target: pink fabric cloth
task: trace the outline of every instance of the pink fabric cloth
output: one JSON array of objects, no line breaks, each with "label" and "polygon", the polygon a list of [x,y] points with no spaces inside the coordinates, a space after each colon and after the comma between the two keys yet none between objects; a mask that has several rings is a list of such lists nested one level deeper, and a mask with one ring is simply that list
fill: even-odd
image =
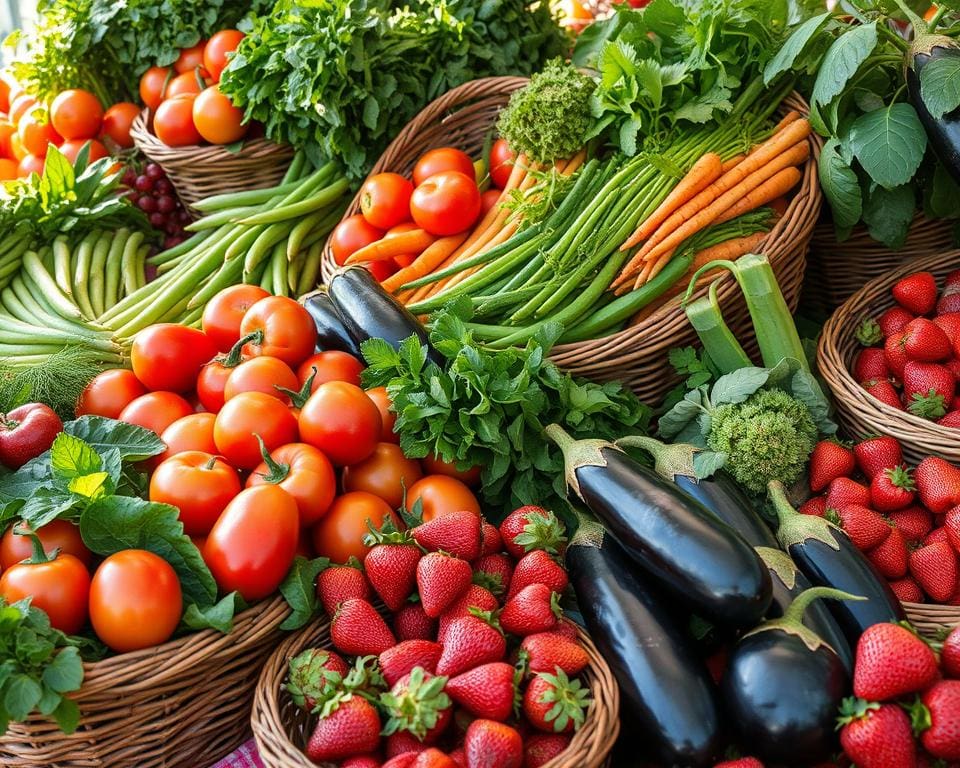
[{"label": "pink fabric cloth", "polygon": [[215,764],[212,768],[265,768],[260,758],[256,746],[255,741],[251,739],[225,758]]}]

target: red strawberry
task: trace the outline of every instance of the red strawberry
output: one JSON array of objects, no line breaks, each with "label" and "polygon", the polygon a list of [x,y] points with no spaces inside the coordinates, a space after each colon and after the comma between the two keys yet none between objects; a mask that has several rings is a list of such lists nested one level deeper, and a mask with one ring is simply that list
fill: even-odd
[{"label": "red strawberry", "polygon": [[[955,355],[960,332],[960,305],[958,308],[949,312],[942,312],[933,318],[933,322],[944,331],[951,342]],[[955,295],[960,294],[958,290]]]},{"label": "red strawberry", "polygon": [[432,747],[417,755],[410,768],[456,768],[457,764],[451,757],[440,750]]},{"label": "red strawberry", "polygon": [[412,734],[406,731],[398,731],[387,736],[385,740],[385,754],[388,759],[409,753],[417,754],[427,750],[429,747]]},{"label": "red strawberry", "polygon": [[410,733],[425,744],[434,744],[452,720],[452,704],[450,698],[444,691],[447,678],[436,676],[420,667],[415,667],[411,672],[403,676],[392,685],[390,691],[380,694],[380,705],[388,718],[383,731],[386,736],[402,730]]},{"label": "red strawberry", "polygon": [[579,643],[579,637],[578,628],[576,624],[568,618],[563,618],[558,621],[556,628],[551,630],[551,634],[559,635],[569,640],[574,641]]},{"label": "red strawberry", "polygon": [[476,584],[484,587],[494,595],[501,595],[507,593],[513,573],[513,562],[508,555],[500,553],[484,555],[475,562],[473,579]]},{"label": "red strawberry", "polygon": [[942,426],[960,429],[960,410],[953,410],[937,421],[937,424]]},{"label": "red strawberry", "polygon": [[955,627],[950,633],[944,641],[941,652],[941,665],[945,675],[952,678],[960,678],[960,627]]},{"label": "red strawberry", "polygon": [[942,680],[933,684],[921,697],[921,701],[929,716],[929,727],[921,733],[921,740],[924,748],[935,757],[947,760],[960,760],[960,680]]},{"label": "red strawberry", "polygon": [[846,446],[834,440],[821,440],[815,445],[810,457],[809,476],[810,490],[816,493],[825,489],[834,479],[851,475],[855,468],[855,458],[853,452]]},{"label": "red strawberry", "polygon": [[882,403],[899,410],[904,410],[896,389],[889,379],[882,379],[878,380],[873,380],[863,383],[864,389],[873,397]]},{"label": "red strawberry", "polygon": [[517,702],[517,670],[511,665],[504,662],[493,662],[475,667],[448,680],[446,686],[446,691],[455,702],[477,717],[504,722],[510,717]]},{"label": "red strawberry", "polygon": [[906,365],[903,376],[905,401],[910,412],[924,418],[937,419],[945,415],[947,406],[954,396],[956,383],[952,374],[943,366],[938,364],[909,361]]},{"label": "red strawberry", "polygon": [[953,287],[947,287],[944,291],[937,303],[936,310],[939,315],[960,313],[960,290]]},{"label": "red strawberry", "polygon": [[888,514],[888,518],[900,531],[908,542],[921,541],[932,530],[933,520],[929,511],[918,505],[913,505],[902,509],[893,511]]},{"label": "red strawberry", "polygon": [[960,504],[960,468],[956,467],[939,457],[927,457],[920,462],[915,471],[914,478],[921,501],[929,510],[936,514],[944,513],[952,507]]},{"label": "red strawberry", "polygon": [[538,673],[531,679],[524,693],[522,706],[524,714],[532,726],[545,732],[560,733],[568,733],[578,729],[583,724],[589,701],[589,690],[577,679],[571,680],[561,669],[552,674],[543,672]]},{"label": "red strawberry", "polygon": [[339,768],[383,768],[383,765],[378,757],[374,755],[355,755],[340,762]]},{"label": "red strawberry", "polygon": [[853,377],[857,382],[861,382],[876,379],[884,379],[889,378],[891,374],[887,364],[884,349],[871,347],[860,351],[855,359],[852,370]]},{"label": "red strawberry", "polygon": [[905,350],[905,342],[906,334],[902,332],[887,337],[884,345],[885,359],[888,367],[892,375],[897,379],[902,379],[905,367],[909,359]]},{"label": "red strawberry", "polygon": [[924,601],[924,595],[922,589],[912,577],[907,576],[902,579],[889,582],[890,587],[898,599],[902,602],[912,602],[919,603]]},{"label": "red strawberry", "polygon": [[436,628],[436,620],[427,616],[420,602],[406,604],[393,614],[393,629],[398,640],[402,641],[415,639],[428,640],[435,636]]},{"label": "red strawberry", "polygon": [[411,768],[419,753],[415,752],[405,752],[389,759],[386,763],[383,764],[382,768]]},{"label": "red strawberry", "polygon": [[904,345],[906,353],[911,360],[926,362],[936,362],[945,360],[952,355],[952,344],[945,331],[932,321],[925,318],[917,318],[909,323],[904,330],[905,336]]},{"label": "red strawberry", "polygon": [[320,572],[317,579],[317,594],[328,616],[333,616],[339,604],[349,599],[358,599],[369,600],[371,596],[370,588],[365,576],[358,562],[354,560],[357,565],[333,565]]},{"label": "red strawberry", "polygon": [[938,542],[945,542],[950,543],[949,530],[944,526],[936,527],[924,538],[922,543],[926,545]]},{"label": "red strawberry", "polygon": [[548,631],[556,627],[557,621],[562,615],[557,594],[544,584],[538,583],[525,587],[507,601],[500,614],[500,623],[505,631],[514,635],[523,636]]},{"label": "red strawberry", "polygon": [[331,651],[319,649],[310,649],[300,653],[289,661],[289,673],[284,687],[296,706],[311,711],[331,698],[339,689],[340,684],[349,671],[347,664],[339,655]]},{"label": "red strawberry", "polygon": [[840,741],[845,753],[861,768],[916,768],[916,750],[909,718],[901,708],[893,704],[869,703],[860,699],[844,699],[840,720],[841,726]]},{"label": "red strawberry", "polygon": [[901,279],[893,286],[892,291],[893,298],[903,307],[916,315],[924,315],[933,311],[937,300],[937,287],[936,280],[933,274],[929,272],[917,272]]},{"label": "red strawberry", "polygon": [[[378,655],[396,644],[396,639],[384,620],[372,605],[368,601],[357,599],[350,599],[341,604],[331,622],[330,634],[332,643],[337,649],[346,654],[359,656]],[[366,750],[355,750],[359,752]]]},{"label": "red strawberry", "polygon": [[909,470],[903,465],[886,469],[874,476],[871,481],[870,488],[872,507],[881,512],[890,512],[905,508],[913,502],[915,487]]},{"label": "red strawberry", "polygon": [[437,638],[438,642],[443,643],[449,626],[455,619],[472,614],[471,608],[484,612],[494,612],[499,606],[497,600],[489,591],[475,584],[471,584],[463,595],[454,602],[444,613],[440,618]]},{"label": "red strawberry", "polygon": [[[954,378],[955,381],[960,381],[960,359],[956,358],[951,359],[943,362],[944,365]],[[953,410],[952,404],[956,399],[956,393],[953,400],[948,405],[948,410]]]},{"label": "red strawberry", "polygon": [[374,752],[378,748],[380,741],[380,718],[375,708],[366,700],[358,696],[347,694],[341,698],[331,701],[321,714],[305,750],[308,757],[315,762],[336,761],[358,754]]},{"label": "red strawberry", "polygon": [[414,589],[416,582],[417,565],[423,554],[407,533],[393,533],[372,533],[365,540],[371,547],[367,552],[364,559],[364,566],[369,582],[390,611],[397,611],[404,605]]},{"label": "red strawberry", "polygon": [[894,334],[902,333],[907,324],[915,318],[915,315],[904,308],[899,306],[895,306],[882,313],[877,322],[884,337],[888,337]]},{"label": "red strawberry", "polygon": [[826,495],[814,496],[809,499],[800,506],[798,511],[802,514],[810,515],[820,517],[824,517],[826,510]]},{"label": "red strawberry", "polygon": [[541,583],[546,585],[555,592],[562,593],[568,584],[568,578],[565,570],[549,554],[542,550],[535,550],[526,554],[517,562],[511,579],[508,600],[530,584]]},{"label": "red strawberry", "polygon": [[458,768],[467,768],[467,764],[466,755],[462,746],[449,753],[449,755]]},{"label": "red strawberry", "polygon": [[948,510],[945,515],[943,528],[946,539],[957,553],[960,553],[960,505],[959,505]]},{"label": "red strawberry", "polygon": [[889,579],[898,579],[906,575],[908,566],[908,550],[903,536],[897,528],[890,528],[890,532],[883,542],[867,553],[868,558],[882,575]]},{"label": "red strawberry", "polygon": [[497,527],[483,519],[481,527],[481,556],[489,555],[499,552],[503,549],[503,542],[501,536]]},{"label": "red strawberry", "polygon": [[909,557],[909,565],[911,573],[927,594],[933,599],[940,602],[950,599],[956,589],[958,572],[957,567],[956,556],[951,546],[945,543],[935,543],[923,547],[912,552]]},{"label": "red strawberry", "polygon": [[523,760],[523,741],[519,733],[514,728],[492,720],[478,719],[471,723],[467,731],[464,745],[467,761],[467,768],[521,768]]},{"label": "red strawberry", "polygon": [[960,394],[956,394],[950,404],[949,411],[960,410]]},{"label": "red strawberry", "polygon": [[526,636],[521,644],[521,654],[524,658],[528,669],[532,672],[551,672],[558,668],[563,670],[569,676],[577,675],[589,665],[589,656],[579,643],[564,637],[554,632],[547,632]]},{"label": "red strawberry", "polygon": [[416,580],[421,600],[425,613],[432,618],[438,617],[468,589],[472,579],[472,571],[468,561],[438,552],[431,552],[421,558],[416,569]]},{"label": "red strawberry", "polygon": [[552,554],[559,554],[565,541],[563,525],[554,513],[540,507],[528,505],[515,510],[504,519],[499,528],[503,543],[508,553],[516,559],[522,558],[526,553],[536,549],[542,549]]},{"label": "red strawberry", "polygon": [[523,768],[539,768],[564,752],[569,746],[571,738],[568,734],[557,734],[533,733],[525,739]]},{"label": "red strawberry", "polygon": [[869,507],[871,503],[870,491],[867,487],[847,477],[840,477],[832,481],[829,486],[826,499],[827,508],[838,510],[847,505],[859,505],[865,507]]},{"label": "red strawberry", "polygon": [[416,667],[420,667],[431,674],[435,672],[436,665],[442,650],[440,644],[427,640],[408,640],[399,643],[381,653],[378,660],[381,672],[388,686],[392,686]]},{"label": "red strawberry", "polygon": [[473,512],[464,510],[438,516],[412,529],[412,535],[419,545],[429,552],[442,551],[466,561],[475,560],[481,553],[481,517]]},{"label": "red strawberry", "polygon": [[900,444],[895,438],[887,436],[879,436],[864,439],[855,445],[853,449],[858,465],[863,473],[870,479],[883,470],[895,467],[904,463]]},{"label": "red strawberry", "polygon": [[713,768],[764,768],[763,764],[759,759],[752,757],[744,757],[717,763]]},{"label": "red strawberry", "polygon": [[896,623],[881,623],[870,626],[862,633],[856,648],[853,687],[856,696],[872,701],[885,701],[922,690],[938,677],[937,659],[928,644],[911,631]]},{"label": "red strawberry", "polygon": [[827,517],[842,527],[856,547],[862,551],[866,551],[881,544],[890,533],[891,528],[878,513],[871,509],[857,504],[849,504],[842,507],[837,513],[838,521],[832,520],[831,509],[827,513]]},{"label": "red strawberry", "polygon": [[459,618],[452,622],[448,629],[443,646],[443,651],[437,665],[437,675],[455,676],[482,664],[503,660],[506,653],[506,641],[501,631],[487,621],[476,616],[471,615]]}]

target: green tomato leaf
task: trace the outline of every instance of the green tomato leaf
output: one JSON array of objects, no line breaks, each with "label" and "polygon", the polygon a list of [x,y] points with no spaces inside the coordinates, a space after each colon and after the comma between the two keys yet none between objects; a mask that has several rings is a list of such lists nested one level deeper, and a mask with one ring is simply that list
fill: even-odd
[{"label": "green tomato leaf", "polygon": [[844,90],[847,83],[873,51],[877,44],[876,21],[854,27],[837,38],[828,50],[822,62],[812,93],[812,102],[819,105],[827,105]]},{"label": "green tomato leaf", "polygon": [[910,182],[922,162],[927,142],[926,134],[914,108],[908,103],[896,103],[885,109],[877,110],[860,116],[852,125],[849,139],[854,155],[872,179],[881,186],[890,189]]},{"label": "green tomato leaf", "polygon": [[839,141],[834,137],[827,141],[820,154],[818,169],[820,183],[831,209],[838,240],[841,241],[847,238],[853,226],[859,221],[862,214],[862,193],[856,173],[843,159],[839,150]]},{"label": "green tomato leaf", "polygon": [[64,432],[84,441],[100,454],[112,448],[118,451],[122,459],[132,462],[138,462],[159,454],[166,450],[166,446],[154,432],[145,428],[98,416],[83,416],[64,425]]},{"label": "green tomato leaf", "polygon": [[825,21],[830,18],[832,14],[829,10],[805,21],[796,28],[765,67],[763,73],[764,84],[769,85],[772,80],[780,74],[791,69],[798,58],[803,52],[813,36],[821,29]]},{"label": "green tomato leaf", "polygon": [[56,489],[41,488],[25,501],[17,514],[35,530],[58,518],[65,517],[82,501],[72,493]]},{"label": "green tomato leaf", "polygon": [[227,635],[232,631],[234,616],[246,608],[245,602],[237,592],[232,592],[214,604],[201,608],[195,603],[190,603],[187,607],[182,618],[181,626],[191,630],[213,629]]},{"label": "green tomato leaf", "polygon": [[68,480],[99,472],[103,466],[101,458],[98,454],[88,443],[63,431],[56,437],[50,450],[50,458],[51,466],[54,476],[62,480]]},{"label": "green tomato leaf", "polygon": [[903,246],[916,211],[916,198],[914,186],[910,183],[889,190],[879,186],[868,194],[864,205],[863,219],[872,238],[895,250]]},{"label": "green tomato leaf", "polygon": [[97,498],[106,494],[110,486],[110,474],[107,472],[97,472],[71,479],[68,485],[68,491],[90,499]]},{"label": "green tomato leaf", "polygon": [[941,162],[936,162],[933,175],[925,189],[925,211],[928,218],[960,218],[960,187]]},{"label": "green tomato leaf", "polygon": [[297,629],[305,625],[315,615],[319,605],[316,589],[316,581],[318,574],[330,563],[328,558],[316,558],[311,560],[298,556],[280,587],[280,591],[286,600],[292,611],[281,625],[281,629],[290,630]]},{"label": "green tomato leaf", "polygon": [[956,58],[931,58],[923,67],[919,74],[921,99],[933,118],[937,121],[946,114],[955,110],[960,104],[960,61]]}]

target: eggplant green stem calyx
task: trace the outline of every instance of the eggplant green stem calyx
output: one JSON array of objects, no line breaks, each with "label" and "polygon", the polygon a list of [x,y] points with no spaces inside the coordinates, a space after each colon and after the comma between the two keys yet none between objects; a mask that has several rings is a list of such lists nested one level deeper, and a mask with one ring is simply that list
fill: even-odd
[{"label": "eggplant green stem calyx", "polygon": [[812,540],[820,541],[837,551],[841,550],[838,537],[845,535],[835,526],[825,519],[811,515],[803,515],[793,508],[788,499],[783,484],[778,481],[771,481],[768,486],[769,498],[779,523],[776,535],[780,545],[787,551],[790,546]]},{"label": "eggplant green stem calyx", "polygon": [[641,435],[631,435],[619,439],[614,442],[617,447],[637,447],[649,453],[653,458],[656,472],[671,481],[677,476],[696,477],[694,465],[694,456],[702,450],[694,445],[683,443],[667,444],[653,438]]},{"label": "eggplant green stem calyx", "polygon": [[822,646],[830,647],[822,638],[802,623],[803,616],[806,610],[815,599],[829,599],[859,601],[865,600],[866,598],[828,587],[811,587],[803,592],[794,599],[785,611],[782,617],[768,621],[747,633],[745,637],[761,632],[772,631],[780,631],[797,636],[811,651],[815,651]]},{"label": "eggplant green stem calyx", "polygon": [[601,451],[605,449],[622,452],[621,448],[611,442],[600,439],[592,439],[576,440],[558,424],[550,424],[545,429],[545,433],[560,449],[564,455],[565,471],[565,478],[569,487],[573,489],[579,498],[583,499],[576,473],[577,469],[584,466],[607,466],[607,461]]}]

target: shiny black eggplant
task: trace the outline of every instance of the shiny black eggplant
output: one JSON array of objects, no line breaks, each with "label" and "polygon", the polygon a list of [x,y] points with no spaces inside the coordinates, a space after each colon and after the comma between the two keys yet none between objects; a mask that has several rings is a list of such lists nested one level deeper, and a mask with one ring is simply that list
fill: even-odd
[{"label": "shiny black eggplant", "polygon": [[769,621],[744,635],[733,648],[721,683],[722,700],[730,721],[742,744],[748,745],[750,753],[770,762],[807,767],[826,758],[838,748],[835,726],[838,708],[849,687],[849,674],[833,649],[801,623],[804,610],[811,600],[821,597],[848,599],[853,596],[830,588],[817,587],[806,591],[794,601],[782,618]]},{"label": "shiny black eggplant", "polygon": [[415,334],[426,347],[429,359],[443,367],[445,360],[429,343],[426,330],[413,314],[394,297],[385,291],[367,269],[356,265],[338,270],[328,281],[328,292],[343,321],[345,329],[357,345],[370,338],[379,338],[388,342],[391,346],[398,347],[403,340]]},{"label": "shiny black eggplant", "polygon": [[359,345],[347,331],[341,316],[325,289],[320,289],[307,297],[302,303],[313,319],[317,330],[317,351],[334,350],[342,351],[362,358]]},{"label": "shiny black eggplant", "polygon": [[693,650],[691,642],[680,630],[664,607],[666,601],[653,593],[617,541],[597,521],[583,520],[565,552],[566,567],[584,620],[594,642],[612,670],[619,684],[624,721],[637,730],[637,742],[653,753],[658,765],[667,767],[698,768],[712,765],[724,742],[717,690],[704,663]]},{"label": "shiny black eggplant", "polygon": [[960,183],[960,108],[937,118],[932,115],[922,97],[920,76],[923,69],[929,62],[936,60],[948,60],[960,64],[960,43],[949,37],[941,35],[921,34],[916,37],[907,55],[905,76],[909,101],[915,109],[924,128],[928,139],[940,161],[958,183]]},{"label": "shiny black eggplant", "polygon": [[770,483],[769,496],[779,521],[778,540],[798,567],[814,586],[832,587],[867,599],[860,601],[829,601],[828,606],[851,648],[855,648],[860,636],[867,627],[877,623],[902,621],[906,618],[903,608],[886,581],[867,558],[856,548],[844,532],[823,518],[799,514],[789,503],[781,483]]},{"label": "shiny black eggplant", "polygon": [[765,566],[749,544],[731,528],[654,471],[634,460],[613,444],[596,440],[575,441],[559,425],[550,425],[546,432],[561,448],[565,456],[567,482],[593,513],[605,523],[633,560],[666,591],[701,617],[723,627],[752,627],[762,619],[771,601],[771,580]]}]

